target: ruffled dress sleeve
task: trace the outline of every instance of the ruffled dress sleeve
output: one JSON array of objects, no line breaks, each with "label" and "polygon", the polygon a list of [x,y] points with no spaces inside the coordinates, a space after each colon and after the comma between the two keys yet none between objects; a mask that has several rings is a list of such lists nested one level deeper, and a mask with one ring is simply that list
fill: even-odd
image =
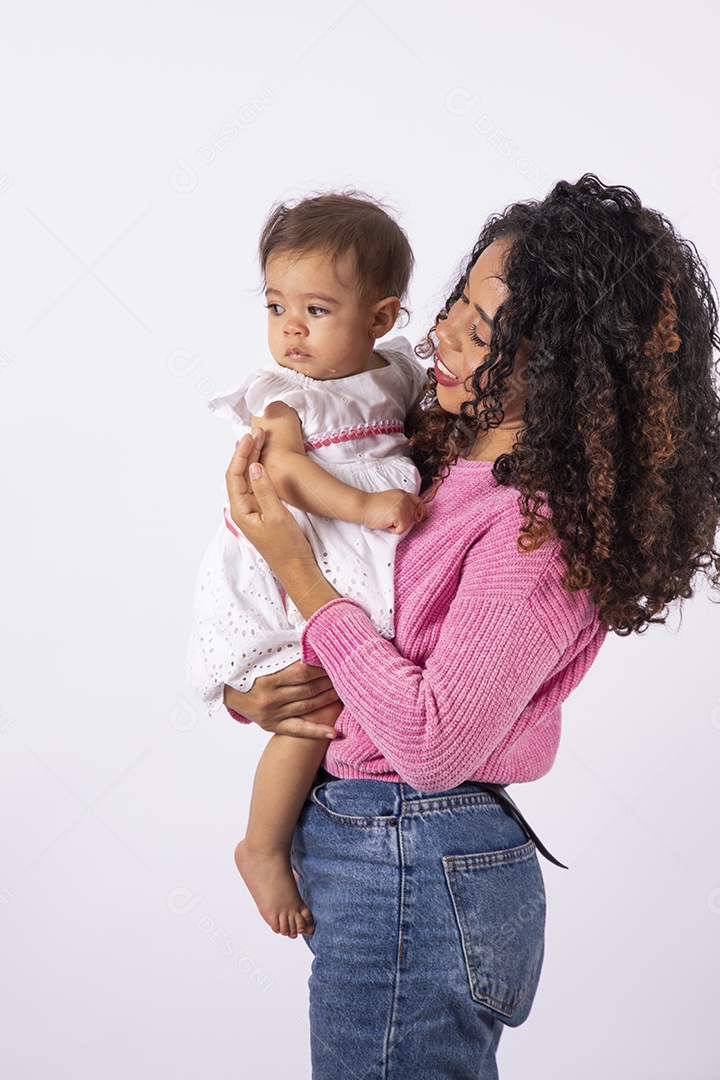
[{"label": "ruffled dress sleeve", "polygon": [[235,389],[221,392],[208,401],[208,408],[222,419],[227,419],[239,437],[251,431],[251,416],[261,417],[269,404],[276,401],[282,401],[296,411],[304,428],[308,410],[308,395],[305,388],[292,378],[296,373],[275,365],[264,367],[253,372]]},{"label": "ruffled dress sleeve", "polygon": [[422,365],[417,358],[411,345],[407,338],[400,336],[380,345],[378,350],[392,365],[397,376],[400,399],[406,413],[410,410],[421,394],[428,379],[427,368]]}]

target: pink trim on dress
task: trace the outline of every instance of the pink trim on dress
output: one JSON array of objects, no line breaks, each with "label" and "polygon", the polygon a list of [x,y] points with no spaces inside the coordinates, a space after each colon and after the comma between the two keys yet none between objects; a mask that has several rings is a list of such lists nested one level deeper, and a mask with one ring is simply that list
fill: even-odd
[{"label": "pink trim on dress", "polygon": [[227,528],[239,542],[243,543],[254,550],[252,543],[248,540],[235,524],[230,515],[227,506],[224,506],[223,512],[225,524]]},{"label": "pink trim on dress", "polygon": [[244,538],[230,517],[227,507],[225,507],[223,511],[226,528],[238,539]]},{"label": "pink trim on dress", "polygon": [[400,433],[404,434],[404,422],[387,420],[364,424],[351,427],[346,427],[332,431],[319,433],[308,438],[304,444],[305,451],[314,450],[320,447],[375,435]]}]

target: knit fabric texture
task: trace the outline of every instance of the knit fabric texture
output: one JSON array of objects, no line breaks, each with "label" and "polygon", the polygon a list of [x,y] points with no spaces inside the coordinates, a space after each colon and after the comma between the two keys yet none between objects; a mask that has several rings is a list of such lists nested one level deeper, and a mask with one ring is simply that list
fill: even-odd
[{"label": "knit fabric texture", "polygon": [[395,636],[392,642],[381,637],[358,604],[344,599],[331,600],[308,620],[302,632],[303,660],[325,668],[345,706],[336,724],[337,738],[329,744],[324,764],[337,777],[402,781],[427,792],[446,790],[470,779],[502,784],[531,781],[547,773],[555,759],[561,732],[561,704],[589,669],[605,637],[588,591],[567,592],[561,583],[565,567],[559,541],[553,537],[532,552],[518,550],[517,539],[522,521],[516,488],[498,485],[492,475],[492,463],[458,459],[429,505],[426,522],[412,527],[397,549],[395,581]]}]

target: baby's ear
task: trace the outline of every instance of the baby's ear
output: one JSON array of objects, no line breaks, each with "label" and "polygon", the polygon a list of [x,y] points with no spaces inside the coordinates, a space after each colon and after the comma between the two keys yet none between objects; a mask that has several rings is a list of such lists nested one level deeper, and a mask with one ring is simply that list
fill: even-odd
[{"label": "baby's ear", "polygon": [[373,316],[373,321],[371,329],[374,337],[382,337],[392,329],[396,322],[401,308],[401,302],[399,297],[384,297],[374,305]]}]

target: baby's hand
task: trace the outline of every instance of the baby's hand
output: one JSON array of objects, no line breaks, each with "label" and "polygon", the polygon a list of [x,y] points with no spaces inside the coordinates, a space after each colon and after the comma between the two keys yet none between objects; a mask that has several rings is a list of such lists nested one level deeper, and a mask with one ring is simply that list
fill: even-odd
[{"label": "baby's hand", "polygon": [[426,505],[420,496],[397,489],[392,489],[368,494],[363,525],[374,530],[387,530],[399,535],[408,530],[413,522],[425,520],[427,510]]}]

